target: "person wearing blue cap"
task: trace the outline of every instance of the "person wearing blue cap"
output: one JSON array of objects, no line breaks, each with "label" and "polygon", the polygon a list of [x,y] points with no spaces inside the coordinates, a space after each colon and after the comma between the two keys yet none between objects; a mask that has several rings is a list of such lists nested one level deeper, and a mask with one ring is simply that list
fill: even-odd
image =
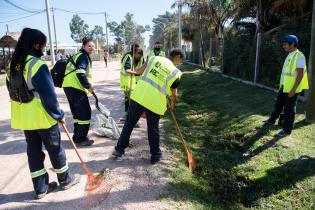
[{"label": "person wearing blue cap", "polygon": [[288,35],[283,37],[283,48],[288,54],[284,63],[281,74],[279,86],[280,86],[274,110],[271,115],[269,119],[264,122],[268,125],[273,125],[280,115],[284,118],[279,120],[284,122],[278,123],[282,126],[282,130],[275,136],[279,137],[283,137],[291,134],[293,128],[295,117],[297,98],[300,93],[304,90],[309,89],[308,83],[306,63],[305,57],[302,52],[298,50],[298,40],[297,36],[293,35]]}]

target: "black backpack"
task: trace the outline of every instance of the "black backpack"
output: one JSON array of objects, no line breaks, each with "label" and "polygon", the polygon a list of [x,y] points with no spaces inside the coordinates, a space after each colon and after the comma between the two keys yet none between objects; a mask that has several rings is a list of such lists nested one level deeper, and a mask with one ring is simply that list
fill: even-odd
[{"label": "black backpack", "polygon": [[31,102],[34,97],[34,93],[32,92],[36,89],[30,90],[29,90],[26,82],[23,75],[23,72],[19,70],[14,70],[9,72],[9,79],[7,83],[8,87],[9,95],[11,99],[11,100],[22,103],[26,103]]},{"label": "black backpack", "polygon": [[[54,66],[51,71],[51,75],[54,83],[54,86],[57,87],[61,88],[65,77],[69,74],[75,71],[76,71],[77,68],[72,56],[70,56],[65,59],[62,59],[58,60]],[[65,73],[67,65],[70,61],[75,67],[75,69],[66,74]]]}]

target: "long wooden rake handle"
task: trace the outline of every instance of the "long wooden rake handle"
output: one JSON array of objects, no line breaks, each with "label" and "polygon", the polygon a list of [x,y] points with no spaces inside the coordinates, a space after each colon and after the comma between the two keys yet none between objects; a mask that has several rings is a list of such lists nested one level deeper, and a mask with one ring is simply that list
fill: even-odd
[{"label": "long wooden rake handle", "polygon": [[190,153],[187,146],[181,131],[177,121],[175,115],[173,111],[170,112],[172,117],[175,124],[175,126],[177,130],[181,140],[184,146],[186,153]]},{"label": "long wooden rake handle", "polygon": [[78,149],[75,144],[65,124],[65,122],[60,122],[66,133],[72,146],[74,149],[81,163],[83,168],[88,176],[93,176],[93,174],[91,172],[88,168],[86,164],[83,160],[78,150]]}]

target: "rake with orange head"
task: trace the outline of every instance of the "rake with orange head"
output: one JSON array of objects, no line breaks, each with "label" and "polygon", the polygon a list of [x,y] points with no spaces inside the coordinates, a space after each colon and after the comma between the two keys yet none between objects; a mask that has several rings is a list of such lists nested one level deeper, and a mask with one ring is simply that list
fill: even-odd
[{"label": "rake with orange head", "polygon": [[[185,141],[179,126],[177,121],[175,115],[174,111],[170,111],[172,117],[174,122],[180,138],[186,152],[187,156],[188,163],[189,169],[191,172],[192,173],[194,172],[196,168],[196,164],[195,160],[194,160],[192,155],[188,148],[188,147]],[[170,107],[170,103],[168,99],[168,104]]]},{"label": "rake with orange head", "polygon": [[83,200],[83,204],[85,208],[90,208],[94,207],[100,203],[107,198],[111,189],[111,185],[105,181],[108,174],[107,171],[103,171],[96,176],[92,174],[92,173],[89,169],[79,153],[77,148],[65,124],[66,123],[62,121],[61,123],[69,139],[71,144],[75,151],[81,163],[84,170],[87,175],[87,180],[86,185],[84,190],[85,194],[85,199]]}]

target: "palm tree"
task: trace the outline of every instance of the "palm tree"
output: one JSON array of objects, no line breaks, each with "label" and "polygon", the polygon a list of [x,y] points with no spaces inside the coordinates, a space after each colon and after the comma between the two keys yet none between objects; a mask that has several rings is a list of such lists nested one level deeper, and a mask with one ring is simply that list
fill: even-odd
[{"label": "palm tree", "polygon": [[306,111],[306,121],[314,123],[315,121],[315,0],[313,0],[312,22],[311,35],[311,39],[310,58],[310,63],[309,67],[310,71],[309,79],[310,83],[310,91],[309,95],[308,100]]}]

